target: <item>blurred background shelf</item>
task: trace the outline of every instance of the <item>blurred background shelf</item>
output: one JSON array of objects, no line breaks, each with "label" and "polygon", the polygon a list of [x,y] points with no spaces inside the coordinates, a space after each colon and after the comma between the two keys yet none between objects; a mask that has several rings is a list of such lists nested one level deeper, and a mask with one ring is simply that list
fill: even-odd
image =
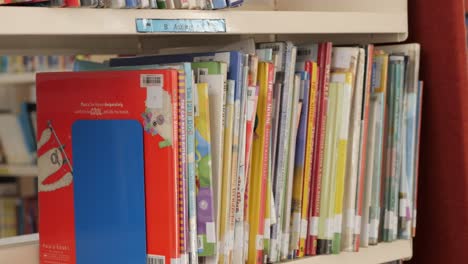
[{"label": "blurred background shelf", "polygon": [[38,169],[37,166],[33,165],[0,165],[0,177],[4,176],[8,176],[8,177],[12,176],[25,177],[36,177],[38,173]]},{"label": "blurred background shelf", "polygon": [[36,73],[0,73],[0,85],[23,85],[34,84],[35,82],[35,77]]}]

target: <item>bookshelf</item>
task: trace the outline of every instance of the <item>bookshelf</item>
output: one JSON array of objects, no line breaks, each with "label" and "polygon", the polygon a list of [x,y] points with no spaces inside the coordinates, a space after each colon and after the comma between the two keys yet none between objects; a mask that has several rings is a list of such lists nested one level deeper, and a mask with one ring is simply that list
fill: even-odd
[{"label": "bookshelf", "polygon": [[[0,21],[15,21],[15,27],[11,27],[9,23],[0,23],[0,54],[72,54],[76,53],[93,54],[122,54],[155,53],[162,48],[178,46],[182,43],[187,43],[191,46],[224,44],[247,37],[252,37],[269,40],[282,39],[330,40],[337,44],[399,42],[406,40],[408,30],[407,5],[406,0],[387,1],[383,0],[373,1],[369,0],[361,1],[357,4],[353,1],[340,0],[300,1],[249,0],[244,8],[230,10],[208,11],[180,10],[124,10],[73,8],[62,9],[14,7],[0,8]],[[200,38],[200,33],[136,33],[136,18],[159,19],[224,19],[227,32],[219,33],[203,33],[204,37]],[[272,2],[278,2],[278,6],[273,6]]]},{"label": "bookshelf", "polygon": [[[16,55],[53,54],[143,54],[156,53],[163,48],[178,47],[182,43],[189,46],[222,45],[235,41],[253,37],[257,40],[290,40],[298,42],[327,40],[339,44],[403,42],[408,38],[408,15],[407,0],[362,0],[358,1],[340,0],[248,0],[244,7],[231,10],[208,11],[178,10],[122,10],[75,8],[60,9],[56,8],[8,7],[0,7],[0,54]],[[397,241],[363,249],[358,253],[342,253],[338,255],[312,257],[289,262],[294,264],[379,263],[402,259],[412,258],[412,241]],[[154,19],[223,19],[227,28],[224,33],[137,33],[135,20],[139,18]],[[39,235],[0,239],[0,263],[39,263]],[[7,175],[30,176],[37,175],[37,166],[0,166],[0,177]],[[21,74],[17,75],[0,75],[0,84],[25,84],[34,82],[34,74]],[[15,21],[13,28],[8,21]]]},{"label": "bookshelf", "polygon": [[3,85],[26,85],[33,84],[35,81],[35,73],[19,73],[15,74],[7,73],[0,73],[0,86]]},{"label": "bookshelf", "polygon": [[[412,254],[412,242],[409,240],[402,240],[391,243],[382,243],[378,245],[367,248],[362,248],[359,253],[349,253],[343,252],[338,255],[320,256],[310,257],[298,260],[287,262],[293,264],[333,264],[350,263],[371,264],[388,262],[394,260],[411,258]],[[39,263],[38,252],[39,234],[34,234],[32,235],[21,236],[13,238],[0,239],[0,260],[7,262],[4,263],[17,263],[34,264]]]},{"label": "bookshelf", "polygon": [[4,176],[8,176],[8,177],[12,176],[21,177],[36,177],[38,173],[38,169],[37,166],[33,165],[0,165],[0,177]]}]

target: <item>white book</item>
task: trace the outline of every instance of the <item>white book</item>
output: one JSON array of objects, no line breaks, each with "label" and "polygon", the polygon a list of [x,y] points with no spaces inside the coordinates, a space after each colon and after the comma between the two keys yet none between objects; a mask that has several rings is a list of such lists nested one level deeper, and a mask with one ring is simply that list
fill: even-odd
[{"label": "white book", "polygon": [[35,153],[31,153],[25,140],[22,128],[20,122],[19,118],[14,114],[6,113],[8,114],[0,114],[0,139],[3,149],[4,153],[9,164],[32,164],[35,158]]},{"label": "white book", "polygon": [[292,201],[293,182],[294,174],[294,163],[296,150],[295,150],[297,134],[297,129],[299,121],[298,108],[297,106],[299,101],[299,96],[301,92],[301,80],[300,75],[294,75],[294,82],[292,99],[291,116],[289,139],[289,148],[287,152],[287,177],[285,189],[286,191],[285,200],[285,204],[283,212],[283,227],[281,255],[281,260],[288,259],[290,234],[291,209]]}]

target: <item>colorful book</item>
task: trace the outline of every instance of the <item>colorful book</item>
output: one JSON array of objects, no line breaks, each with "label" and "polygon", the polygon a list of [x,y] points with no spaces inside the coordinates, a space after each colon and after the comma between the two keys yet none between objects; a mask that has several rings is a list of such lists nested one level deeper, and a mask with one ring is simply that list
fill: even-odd
[{"label": "colorful book", "polygon": [[[91,254],[93,250],[109,253],[101,256],[108,258],[110,254],[114,263],[128,263],[129,252],[144,249],[142,261],[160,261],[169,262],[180,258],[180,239],[177,195],[179,171],[178,134],[178,70],[145,70],[101,72],[82,72],[38,74],[37,78],[38,126],[39,185],[41,245],[60,245],[60,252],[45,246],[40,247],[40,258],[42,262],[51,262],[62,261],[64,255],[72,264],[83,254],[90,254],[95,258],[98,254]],[[141,215],[144,221],[132,224],[132,230],[146,226],[144,233],[143,240],[131,239],[134,243],[129,246],[125,238],[121,249],[107,246],[116,244],[121,240],[100,231],[109,229],[109,221],[102,222],[103,226],[92,224],[96,229],[86,234],[99,244],[95,245],[79,242],[78,234],[83,235],[86,229],[75,229],[75,224],[82,223],[86,226],[88,214],[73,210],[77,202],[81,203],[79,207],[86,211],[92,208],[86,201],[92,201],[95,206],[100,196],[103,202],[112,197],[116,198],[100,209],[97,215],[109,213],[130,212],[123,218],[119,217],[114,219],[135,219]],[[111,173],[115,165],[123,162],[127,164],[131,160],[144,162],[142,169],[141,190],[128,192],[129,195],[123,196],[121,191],[115,196],[107,196],[97,184],[78,183],[74,174],[91,175],[99,173],[99,177],[105,182],[106,176],[121,177],[121,181],[110,180],[115,183],[125,182],[125,190],[133,186],[138,174],[134,171],[128,174]],[[83,124],[75,128],[78,137],[74,143],[73,123],[78,120],[100,120],[92,122],[102,123],[104,119],[117,120],[117,124],[100,129],[92,124]],[[127,142],[131,142],[133,146],[124,145],[134,152],[137,140],[128,141],[129,135],[139,138],[143,147],[140,154],[135,154],[130,158],[126,158],[132,152],[112,150]],[[112,230],[120,238],[133,234],[122,227],[128,226],[128,223]],[[96,159],[74,159],[78,157],[90,156],[86,148],[96,148]],[[119,137],[119,144],[109,143],[114,132],[125,137]],[[106,160],[106,166],[89,166],[86,164],[102,160]],[[135,122],[136,126],[125,124],[126,129],[119,132],[125,119]],[[95,199],[84,199],[80,196],[89,194],[97,195]],[[78,191],[86,186],[95,186],[95,189]],[[104,95],[112,94],[114,99],[111,103]],[[83,149],[73,147],[73,161],[71,145],[86,147]],[[110,209],[110,204],[117,204],[116,211]],[[133,200],[143,193],[142,200]],[[118,199],[131,198],[123,203]],[[108,173],[103,173],[101,169],[109,169]],[[72,164],[84,170],[72,168]],[[97,221],[110,218],[94,218]],[[103,151],[112,155],[107,158]],[[125,203],[127,210],[121,211]],[[159,217],[162,212],[166,217]],[[97,144],[89,144],[90,140]],[[88,131],[100,132],[93,134]],[[132,169],[133,165],[125,168]]]},{"label": "colorful book", "polygon": [[2,125],[0,128],[0,141],[2,144],[3,151],[9,164],[32,164],[34,161],[36,156],[34,139],[31,134],[30,126],[27,122],[26,116],[24,116],[26,113],[18,115],[10,113],[2,113],[0,116],[0,121]]},{"label": "colorful book", "polygon": [[[331,60],[332,44],[330,42],[318,44],[317,59],[319,68],[318,89],[316,120],[316,131],[313,157],[311,189],[310,201],[309,220],[310,231],[306,244],[306,255],[314,255],[321,252],[327,248],[328,243],[326,240],[322,242],[318,241],[318,233],[316,236],[314,232],[316,230],[315,226],[319,226],[319,218],[321,214],[321,197],[322,179],[324,159],[325,140],[328,109],[328,99],[329,93],[328,89],[330,76]],[[317,46],[313,45],[309,48],[311,51],[312,55]]]},{"label": "colorful book", "polygon": [[317,250],[321,254],[330,254],[334,235],[334,207],[335,191],[333,169],[337,167],[335,166],[336,132],[336,120],[339,103],[339,92],[340,88],[343,84],[331,82],[329,86],[327,120],[325,130],[325,145],[323,161],[323,174],[321,182],[320,212],[318,230],[319,228],[318,237],[319,245]]},{"label": "colorful book", "polygon": [[268,164],[271,121],[271,110],[274,70],[274,65],[270,63],[260,62],[258,69],[259,95],[257,112],[258,124],[255,130],[256,138],[254,138],[252,153],[252,161],[249,194],[249,247],[247,263],[251,264],[256,263],[258,264],[263,263],[264,258],[263,253],[264,219],[268,172]]},{"label": "colorful book", "polygon": [[[307,142],[307,123],[309,119],[309,95],[311,89],[309,71],[305,71],[301,73],[301,89],[299,95],[299,101],[302,102],[302,108],[297,135],[295,147],[296,154],[295,155],[294,174],[292,196],[292,204],[291,209],[292,213],[291,220],[291,236],[289,248],[289,254],[291,259],[294,258],[299,250],[299,242],[301,237],[302,217],[303,191],[305,183],[306,173],[305,169],[306,165],[306,159],[305,161]],[[310,184],[310,177],[307,183]],[[310,176],[310,169],[308,175]]]},{"label": "colorful book", "polygon": [[[301,78],[299,74],[294,74],[294,82],[291,107],[291,119],[287,157],[287,177],[285,182],[286,184],[284,189],[285,193],[284,197],[285,201],[283,215],[283,232],[281,242],[281,260],[286,260],[289,256],[289,242],[291,238],[290,227],[291,229],[291,216],[292,198],[293,186],[294,172],[295,150],[298,128],[300,113],[299,113],[301,105],[299,101],[299,95],[301,91]],[[294,47],[292,52],[296,53],[296,48]]]},{"label": "colorful book", "polygon": [[[361,119],[361,127],[362,125],[360,142],[359,173],[358,178],[356,200],[356,210],[354,242],[354,251],[357,252],[361,246],[366,247],[368,246],[369,236],[369,217],[371,200],[372,182],[372,176],[367,177],[366,172],[366,162],[369,157],[373,157],[368,153],[368,144],[367,140],[370,134],[369,128],[370,100],[370,95],[372,83],[374,50],[374,45],[366,45],[365,71],[365,75],[363,95],[363,105]],[[364,236],[364,240],[360,238]]]},{"label": "colorful book", "polygon": [[301,217],[299,242],[298,251],[296,254],[299,258],[305,256],[306,242],[307,236],[309,232],[309,213],[308,213],[310,205],[310,186],[312,178],[312,166],[315,132],[315,125],[317,105],[317,90],[318,68],[317,63],[309,61],[305,63],[305,70],[309,73],[310,79],[310,83],[308,105],[306,104],[308,108],[308,115],[306,123],[307,128],[306,135],[306,143],[304,162],[304,176],[302,194]]},{"label": "colorful book", "polygon": [[[334,235],[332,247],[332,252],[338,255],[341,251],[341,244],[343,225],[343,201],[345,190],[345,181],[347,170],[346,166],[348,157],[348,144],[350,132],[351,109],[354,80],[353,73],[348,72],[344,73],[333,72],[331,76],[331,81],[342,85],[339,90],[339,101],[338,111],[335,122],[338,122],[337,129],[336,156],[335,196],[334,215]],[[354,217],[354,211],[353,209],[352,217]]]},{"label": "colorful book", "polygon": [[[355,212],[355,199],[357,184],[359,147],[359,143],[361,128],[362,89],[363,62],[363,58],[360,58],[360,49],[356,47],[338,47],[333,49],[331,69],[333,73],[351,83],[351,109],[348,122],[349,127],[347,133],[348,146],[340,146],[346,148],[346,158],[339,156],[346,160],[345,165],[345,174],[341,176],[344,181],[343,192],[341,192],[341,186],[337,186],[337,202],[337,206],[342,200],[342,207],[339,213],[335,216],[337,233],[343,233],[334,240],[335,246],[335,252],[339,252],[338,248],[341,247],[343,251],[352,251],[353,247]],[[351,79],[347,78],[339,73],[347,73]],[[341,239],[341,246],[338,245]]]},{"label": "colorful book", "polygon": [[[371,200],[371,204],[369,218],[368,240],[370,245],[376,245],[379,240],[379,236],[381,213],[381,188],[383,176],[383,164],[384,158],[383,153],[384,137],[384,133],[386,114],[387,80],[388,66],[388,54],[379,51],[375,51],[374,56],[371,93],[370,92],[369,135],[367,140],[368,148],[368,157],[366,163],[366,177],[372,177]],[[365,237],[363,233],[361,237],[364,241]]]},{"label": "colorful book", "polygon": [[274,163],[273,186],[277,223],[272,225],[271,236],[271,243],[269,255],[269,261],[276,262],[280,260],[282,248],[287,248],[289,244],[284,244],[282,237],[286,199],[285,200],[288,173],[287,169],[290,137],[290,132],[292,116],[292,103],[294,87],[294,63],[296,56],[296,49],[291,42],[279,42],[275,43],[263,43],[258,46],[262,49],[272,49],[277,59],[275,62],[276,71],[275,82],[282,85],[281,108],[278,119],[281,125],[276,133],[278,140],[275,145],[277,156]]},{"label": "colorful book", "polygon": [[216,246],[216,231],[213,205],[212,164],[211,159],[212,155],[211,150],[210,115],[208,92],[208,83],[197,83],[197,90],[194,102],[195,130],[195,147],[196,151],[195,156],[196,167],[197,205],[197,224],[198,246],[198,256],[211,256],[215,254]]},{"label": "colorful book", "polygon": [[420,147],[421,129],[422,115],[423,83],[421,80],[418,87],[417,110],[417,129],[416,140],[417,144],[415,149],[416,153],[414,163],[415,164],[414,169],[415,170],[414,175],[415,175],[413,187],[413,208],[412,231],[412,237],[415,237],[416,233],[417,211],[417,196],[418,190],[419,168],[419,151]]}]

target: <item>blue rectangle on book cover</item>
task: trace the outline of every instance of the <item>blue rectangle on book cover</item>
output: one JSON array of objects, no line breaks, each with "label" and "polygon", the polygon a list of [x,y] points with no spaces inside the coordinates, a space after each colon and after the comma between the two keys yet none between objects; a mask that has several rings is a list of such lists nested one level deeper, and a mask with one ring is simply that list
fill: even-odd
[{"label": "blue rectangle on book cover", "polygon": [[143,148],[143,131],[140,123],[135,120],[80,120],[73,123],[72,134],[72,148],[74,171],[74,198],[76,249],[76,258],[77,264],[95,264],[110,263],[115,264],[146,263],[146,233]]}]

